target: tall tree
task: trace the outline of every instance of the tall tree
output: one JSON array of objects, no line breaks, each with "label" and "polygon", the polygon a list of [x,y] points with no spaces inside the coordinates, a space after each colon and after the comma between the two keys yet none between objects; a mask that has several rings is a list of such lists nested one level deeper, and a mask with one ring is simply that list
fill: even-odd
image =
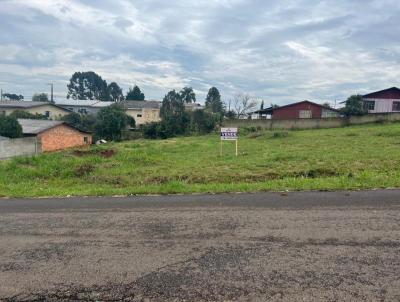
[{"label": "tall tree", "polygon": [[126,97],[126,100],[141,101],[145,100],[145,96],[144,93],[142,93],[140,89],[136,84],[133,88],[129,88],[129,92],[128,90]]},{"label": "tall tree", "polygon": [[366,114],[367,112],[363,107],[363,97],[360,95],[352,95],[347,99],[345,103],[345,107],[341,111],[347,116],[357,116]]},{"label": "tall tree", "polygon": [[211,87],[207,95],[205,104],[208,109],[212,112],[214,113],[218,113],[223,114],[224,110],[224,106],[221,100],[221,96],[218,89],[215,87]]},{"label": "tall tree", "polygon": [[263,99],[260,106],[260,110],[263,110],[264,108],[264,101]]},{"label": "tall tree", "polygon": [[22,101],[24,100],[24,96],[23,95],[19,95],[10,93],[5,93],[4,92],[3,97],[5,100],[14,101]]},{"label": "tall tree", "polygon": [[245,116],[257,106],[257,102],[251,99],[251,97],[247,94],[242,94],[240,93],[234,96],[234,105],[236,113],[239,118]]},{"label": "tall tree", "polygon": [[113,102],[119,102],[124,100],[124,96],[122,90],[116,82],[113,82],[109,84],[107,88],[108,90],[109,100]]},{"label": "tall tree", "polygon": [[196,96],[194,92],[192,87],[184,87],[180,92],[181,99],[186,103],[195,103],[196,101]]},{"label": "tall tree", "polygon": [[71,76],[70,82],[67,86],[68,90],[67,99],[71,98],[77,100],[92,100],[109,101],[109,96],[106,81],[101,78],[98,74],[92,71],[86,72],[76,72]]},{"label": "tall tree", "polygon": [[32,97],[32,101],[41,102],[49,102],[48,94],[44,93],[35,93]]},{"label": "tall tree", "polygon": [[166,95],[165,96],[162,102],[161,108],[160,111],[160,116],[161,118],[165,118],[167,117],[181,114],[185,110],[184,103],[181,97],[181,95],[174,90],[172,90]]}]

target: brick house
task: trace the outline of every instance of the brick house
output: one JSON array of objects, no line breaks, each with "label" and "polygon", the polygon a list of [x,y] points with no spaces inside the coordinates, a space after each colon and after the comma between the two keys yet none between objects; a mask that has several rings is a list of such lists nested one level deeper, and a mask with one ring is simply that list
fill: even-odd
[{"label": "brick house", "polygon": [[367,94],[363,96],[363,105],[364,109],[368,111],[368,113],[383,113],[396,112],[400,112],[400,89],[396,87],[391,88],[387,89]]},{"label": "brick house", "polygon": [[24,119],[18,119],[19,124],[22,125],[23,135],[27,137],[31,136],[35,136],[41,146],[41,151],[45,152],[61,150],[74,147],[89,145],[92,143],[92,135],[89,133],[81,131],[68,125],[61,121],[38,120]]},{"label": "brick house", "polygon": [[264,116],[268,116],[272,119],[310,119],[333,118],[341,116],[338,110],[305,100],[305,101],[290,104],[274,108],[271,107],[264,109],[256,111],[252,114],[253,116],[256,114],[260,117]]}]

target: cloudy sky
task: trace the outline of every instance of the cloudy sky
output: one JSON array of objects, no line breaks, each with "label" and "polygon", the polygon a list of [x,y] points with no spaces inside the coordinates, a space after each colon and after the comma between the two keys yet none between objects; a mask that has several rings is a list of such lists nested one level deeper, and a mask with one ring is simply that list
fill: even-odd
[{"label": "cloudy sky", "polygon": [[34,92],[49,91],[45,83],[54,82],[56,96],[63,99],[66,95],[66,84],[74,71],[95,71],[109,82],[116,81],[126,91],[131,84],[138,84],[149,99],[161,99],[169,90],[191,85],[195,90],[199,101],[203,102],[208,89],[212,86],[218,87],[225,101],[240,91],[270,103],[282,104],[307,99],[319,102],[343,100],[351,94],[367,92],[400,85],[400,2],[396,0],[342,0],[322,1],[300,0],[38,0],[0,0],[0,87],[6,92],[22,94],[29,100]]}]

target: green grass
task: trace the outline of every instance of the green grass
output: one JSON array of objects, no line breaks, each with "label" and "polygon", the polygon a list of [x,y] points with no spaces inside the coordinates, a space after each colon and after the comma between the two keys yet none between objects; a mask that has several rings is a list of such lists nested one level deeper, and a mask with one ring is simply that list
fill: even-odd
[{"label": "green grass", "polygon": [[[234,156],[234,142],[224,142],[224,157],[219,156],[220,141],[218,135],[179,138],[164,140],[139,140],[92,147],[93,154],[82,154],[78,156],[74,150],[45,154],[33,157],[22,157],[0,162],[0,196],[17,197],[25,197],[81,195],[111,195],[221,192],[308,190],[367,189],[377,188],[400,187],[400,124],[389,124],[356,126],[345,128],[283,132],[279,131],[249,132],[242,131],[239,142],[239,157]],[[106,159],[97,152],[114,149],[116,154]]]}]

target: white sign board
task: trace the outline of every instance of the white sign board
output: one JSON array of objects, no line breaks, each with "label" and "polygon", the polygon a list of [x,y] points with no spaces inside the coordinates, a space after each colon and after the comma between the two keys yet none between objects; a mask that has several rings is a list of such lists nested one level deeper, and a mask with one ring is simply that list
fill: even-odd
[{"label": "white sign board", "polygon": [[221,128],[221,140],[237,140],[238,138],[238,129],[236,128]]}]

